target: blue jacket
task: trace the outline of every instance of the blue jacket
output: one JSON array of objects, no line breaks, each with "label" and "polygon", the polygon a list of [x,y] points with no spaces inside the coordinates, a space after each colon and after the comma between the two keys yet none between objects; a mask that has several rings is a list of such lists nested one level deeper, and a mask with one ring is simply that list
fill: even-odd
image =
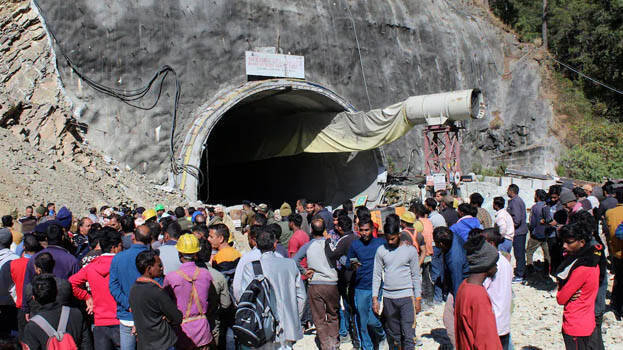
[{"label": "blue jacket", "polygon": [[450,293],[455,296],[461,283],[469,275],[469,268],[466,257],[466,254],[463,246],[465,242],[458,236],[454,233],[452,245],[449,251],[444,254],[444,274],[445,276],[443,280]]},{"label": "blue jacket", "polygon": [[360,240],[362,239],[353,240],[348,251],[345,267],[349,270],[351,267],[350,258],[357,258],[362,265],[356,270],[355,277],[355,289],[372,290],[372,282],[373,276],[375,255],[378,248],[386,243],[386,240],[382,238],[373,238],[366,245]]},{"label": "blue jacket", "polygon": [[324,208],[318,212],[315,216],[318,216],[322,218],[325,224],[325,227],[327,231],[334,230],[333,223],[333,217],[331,213],[325,208]]},{"label": "blue jacket", "polygon": [[456,223],[449,228],[456,235],[457,235],[465,242],[467,241],[470,231],[475,228],[479,228],[482,229],[482,225],[478,219],[474,217],[461,218],[457,223]]},{"label": "blue jacket", "polygon": [[[138,244],[132,244],[130,248],[115,255],[110,266],[110,274],[109,285],[110,291],[117,304],[117,316],[120,320],[133,321],[132,313],[129,311],[130,307],[129,300],[130,290],[136,280],[140,275],[136,267],[136,258],[139,253],[148,249],[148,245]],[[155,280],[162,284],[162,278]]]}]

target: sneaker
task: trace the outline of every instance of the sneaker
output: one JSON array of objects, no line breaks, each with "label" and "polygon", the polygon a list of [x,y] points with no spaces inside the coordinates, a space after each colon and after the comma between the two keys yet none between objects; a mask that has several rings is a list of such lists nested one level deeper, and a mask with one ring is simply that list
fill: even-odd
[{"label": "sneaker", "polygon": [[514,284],[523,283],[524,279],[521,277],[515,277],[512,279],[512,283]]}]

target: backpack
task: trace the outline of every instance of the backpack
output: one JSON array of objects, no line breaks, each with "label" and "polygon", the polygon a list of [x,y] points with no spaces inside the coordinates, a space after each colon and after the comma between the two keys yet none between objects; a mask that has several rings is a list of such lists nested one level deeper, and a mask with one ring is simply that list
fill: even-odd
[{"label": "backpack", "polygon": [[252,262],[255,276],[249,285],[242,294],[236,310],[234,324],[232,328],[238,342],[243,345],[254,348],[260,347],[268,342],[274,341],[278,332],[278,320],[271,307],[275,302],[272,297],[272,292],[270,284],[263,274],[260,261]]},{"label": "backpack", "polygon": [[30,319],[36,324],[47,334],[48,338],[46,345],[46,349],[51,350],[76,350],[78,349],[72,336],[68,333],[66,333],[66,327],[69,319],[70,307],[63,305],[57,331],[40,315],[36,315]]},{"label": "backpack", "polygon": [[623,240],[623,222],[621,222],[617,227],[615,230],[615,237],[621,240]]}]

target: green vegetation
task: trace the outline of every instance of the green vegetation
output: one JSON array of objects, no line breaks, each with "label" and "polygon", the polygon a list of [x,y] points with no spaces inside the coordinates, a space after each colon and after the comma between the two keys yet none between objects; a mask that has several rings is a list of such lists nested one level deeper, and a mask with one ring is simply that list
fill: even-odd
[{"label": "green vegetation", "polygon": [[[569,149],[561,158],[557,169],[560,175],[586,180],[601,181],[603,177],[623,177],[623,95],[589,81],[553,62],[557,71],[553,75],[553,88],[559,93],[554,105],[557,116],[564,116],[561,126],[570,129],[570,134],[565,138]],[[549,50],[553,57],[618,90],[623,90],[623,0],[548,0],[548,14],[547,18],[549,45]],[[503,21],[515,30],[523,41],[532,41],[541,37],[543,0],[490,0],[491,10]]]}]

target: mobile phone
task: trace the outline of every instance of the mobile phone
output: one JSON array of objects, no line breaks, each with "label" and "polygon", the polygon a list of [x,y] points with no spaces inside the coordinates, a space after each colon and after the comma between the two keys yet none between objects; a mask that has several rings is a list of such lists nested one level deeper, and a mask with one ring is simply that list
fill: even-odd
[{"label": "mobile phone", "polygon": [[356,264],[361,265],[360,261],[356,258],[351,258],[350,261],[351,264]]}]

